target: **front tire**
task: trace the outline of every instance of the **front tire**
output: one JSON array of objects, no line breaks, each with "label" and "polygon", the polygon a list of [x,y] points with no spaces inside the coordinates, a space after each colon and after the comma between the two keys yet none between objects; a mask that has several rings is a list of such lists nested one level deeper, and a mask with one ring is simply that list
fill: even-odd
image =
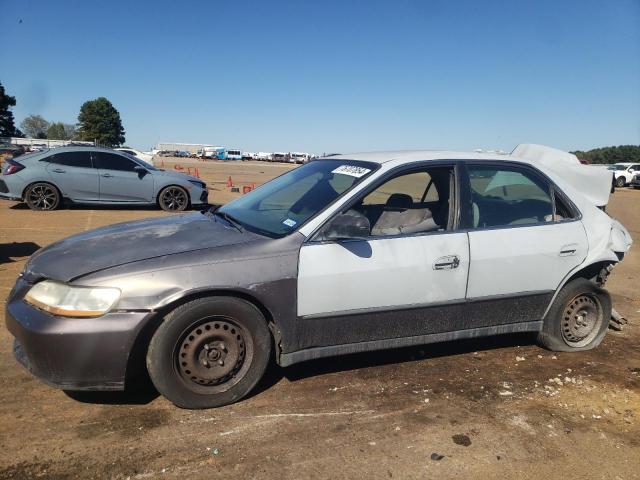
[{"label": "front tire", "polygon": [[59,207],[61,198],[59,191],[54,185],[44,182],[39,182],[31,185],[26,189],[24,197],[25,201],[31,210],[38,211],[48,211],[57,209]]},{"label": "front tire", "polygon": [[624,187],[626,184],[625,178],[622,176],[621,176],[617,178],[615,183],[618,188]]},{"label": "front tire", "polygon": [[161,209],[165,211],[184,211],[189,205],[189,196],[187,192],[184,188],[177,186],[169,186],[160,191],[158,198],[158,203]]},{"label": "front tire", "polygon": [[166,317],[151,339],[146,358],[147,368],[152,381],[159,392],[178,407],[193,409],[218,407],[239,401],[251,391],[262,377],[270,359],[271,347],[271,336],[264,317],[254,305],[246,301],[229,297],[207,297],[194,300],[178,307]]},{"label": "front tire", "polygon": [[596,347],[602,342],[607,330],[612,308],[609,294],[593,282],[583,278],[577,278],[564,286],[557,296],[544,320],[543,328],[538,337],[539,344],[550,350],[566,352],[590,350]]}]

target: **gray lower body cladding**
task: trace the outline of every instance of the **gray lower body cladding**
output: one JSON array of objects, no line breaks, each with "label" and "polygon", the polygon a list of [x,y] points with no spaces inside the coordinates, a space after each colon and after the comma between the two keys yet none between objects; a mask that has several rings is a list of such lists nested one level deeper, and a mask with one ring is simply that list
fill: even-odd
[{"label": "gray lower body cladding", "polygon": [[297,350],[293,351],[284,350],[280,356],[280,364],[284,366],[298,362],[328,356],[374,350],[501,334],[540,330],[545,310],[552,298],[554,292],[536,292],[524,294],[501,296],[436,305],[415,306],[403,309],[369,310],[339,313],[328,316],[299,317]]}]

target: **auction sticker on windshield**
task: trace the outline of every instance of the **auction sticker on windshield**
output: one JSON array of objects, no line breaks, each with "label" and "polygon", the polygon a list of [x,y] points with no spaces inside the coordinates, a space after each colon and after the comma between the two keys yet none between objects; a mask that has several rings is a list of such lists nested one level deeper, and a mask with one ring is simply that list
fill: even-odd
[{"label": "auction sticker on windshield", "polygon": [[342,174],[351,176],[359,178],[365,175],[372,170],[366,168],[357,166],[349,165],[343,165],[336,168],[330,173],[338,174]]}]

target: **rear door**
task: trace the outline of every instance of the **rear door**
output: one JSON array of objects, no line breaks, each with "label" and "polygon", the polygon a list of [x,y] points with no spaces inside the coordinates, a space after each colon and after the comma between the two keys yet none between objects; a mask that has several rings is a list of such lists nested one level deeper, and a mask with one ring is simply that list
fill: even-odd
[{"label": "rear door", "polygon": [[467,299],[494,303],[501,309],[494,314],[493,323],[511,323],[540,320],[552,296],[564,277],[586,257],[588,245],[585,231],[576,209],[566,197],[542,175],[534,169],[525,165],[479,164],[468,163],[467,167],[470,192],[468,214],[469,227],[470,264]]},{"label": "rear door", "polygon": [[92,152],[93,163],[98,168],[100,201],[109,202],[124,202],[149,203],[154,200],[154,178],[153,173],[148,171],[141,172],[134,170],[138,164],[125,156],[106,152]]},{"label": "rear door", "polygon": [[99,197],[99,183],[97,170],[93,168],[90,153],[87,151],[67,151],[65,152],[55,153],[45,159],[48,163],[47,170],[53,182],[62,192],[63,196],[75,201],[85,202],[98,201]]}]

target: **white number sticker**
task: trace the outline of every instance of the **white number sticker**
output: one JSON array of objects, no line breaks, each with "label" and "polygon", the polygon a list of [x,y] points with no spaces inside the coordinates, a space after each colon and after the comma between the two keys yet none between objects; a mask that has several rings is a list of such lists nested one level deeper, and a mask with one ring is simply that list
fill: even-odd
[{"label": "white number sticker", "polygon": [[338,167],[331,172],[336,174],[342,174],[351,176],[359,178],[365,175],[372,170],[362,167],[349,165],[343,165]]},{"label": "white number sticker", "polygon": [[282,222],[285,226],[290,227],[294,227],[297,223],[295,220],[291,219],[286,219]]}]

